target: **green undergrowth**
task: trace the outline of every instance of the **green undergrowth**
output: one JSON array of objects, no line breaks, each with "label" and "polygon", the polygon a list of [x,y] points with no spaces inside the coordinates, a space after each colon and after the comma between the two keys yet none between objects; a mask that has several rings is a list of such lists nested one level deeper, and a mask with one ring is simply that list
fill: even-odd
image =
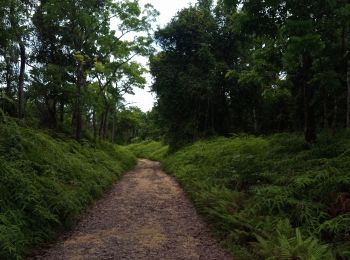
[{"label": "green undergrowth", "polygon": [[54,138],[40,131],[18,126],[14,121],[6,124],[0,124],[0,259],[21,259],[35,247],[55,237],[57,233],[72,225],[83,211],[124,173],[134,165],[136,161],[134,155],[124,148],[107,144],[100,144],[96,145],[86,142],[82,144],[64,137]]},{"label": "green undergrowth", "polygon": [[132,144],[128,146],[128,149],[134,153],[138,158],[146,158],[151,160],[160,161],[167,155],[168,150],[168,146],[166,146],[159,142],[153,141],[144,141],[144,142]]},{"label": "green undergrowth", "polygon": [[145,143],[146,149],[141,144],[132,148],[137,156],[141,150],[142,156],[147,158],[146,150],[152,155],[163,154],[158,158],[162,163],[165,170],[176,177],[201,214],[211,226],[216,234],[223,239],[226,248],[233,252],[236,259],[350,259],[350,178],[350,132],[334,134],[322,133],[317,143],[310,148],[305,144],[301,135],[295,134],[279,134],[266,137],[240,136],[201,141],[168,155],[159,144],[151,143],[155,150],[151,151],[149,143]]}]

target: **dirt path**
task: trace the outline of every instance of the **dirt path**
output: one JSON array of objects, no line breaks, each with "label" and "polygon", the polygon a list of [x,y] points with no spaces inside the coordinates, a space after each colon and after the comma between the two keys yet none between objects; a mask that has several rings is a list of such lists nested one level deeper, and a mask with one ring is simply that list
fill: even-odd
[{"label": "dirt path", "polygon": [[207,229],[199,217],[179,186],[173,178],[165,174],[161,169],[159,163],[140,159],[138,164],[134,170],[126,174],[122,180],[102,199],[88,212],[86,217],[78,224],[74,230],[64,236],[52,247],[34,257],[34,259],[161,259],[214,259],[223,260],[232,258],[220,248],[214,239],[210,237]]}]

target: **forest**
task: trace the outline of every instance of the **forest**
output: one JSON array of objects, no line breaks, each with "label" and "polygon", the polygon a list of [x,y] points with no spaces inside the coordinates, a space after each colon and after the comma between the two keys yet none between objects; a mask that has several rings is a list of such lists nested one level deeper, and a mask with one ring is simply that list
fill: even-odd
[{"label": "forest", "polygon": [[[166,172],[175,178],[223,248],[232,254],[234,259],[350,259],[350,3],[346,0],[216,0],[198,0],[177,12],[165,26],[154,27],[159,11],[150,4],[141,5],[138,0],[1,0],[0,6],[0,259],[20,259],[32,253],[33,249],[56,238],[58,233],[73,226],[87,207],[104,194],[126,172],[136,164],[136,157],[159,161]],[[152,78],[150,88],[157,98],[153,107],[148,113],[125,101],[125,95],[134,93],[136,88],[145,88],[149,82],[148,73]],[[138,61],[139,57],[149,59],[148,65]]]}]

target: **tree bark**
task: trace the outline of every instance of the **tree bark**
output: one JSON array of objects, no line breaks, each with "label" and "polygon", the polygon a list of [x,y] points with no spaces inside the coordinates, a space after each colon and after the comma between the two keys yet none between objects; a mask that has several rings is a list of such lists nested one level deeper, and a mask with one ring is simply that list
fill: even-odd
[{"label": "tree bark", "polygon": [[60,123],[59,127],[62,129],[63,129],[64,121],[64,110],[65,104],[63,98],[64,97],[61,97],[60,104],[60,112],[59,125]]},{"label": "tree bark", "polygon": [[23,119],[25,114],[24,109],[25,104],[24,97],[24,81],[25,77],[26,59],[26,51],[24,43],[21,40],[19,44],[20,50],[20,70],[18,82],[18,118]]},{"label": "tree bark", "polygon": [[326,97],[323,101],[323,126],[326,130],[329,126],[328,117],[328,109],[327,104],[327,100]]},{"label": "tree bark", "polygon": [[336,96],[334,99],[333,113],[333,117],[332,128],[334,131],[336,130],[338,117],[337,114],[338,116],[338,100]]},{"label": "tree bark", "polygon": [[104,123],[105,118],[105,114],[104,110],[101,114],[101,120],[100,122],[98,135],[101,140],[103,137],[102,135]]},{"label": "tree bark", "polygon": [[5,92],[8,97],[11,97],[11,93],[12,91],[11,86],[12,88],[11,83],[11,77],[12,73],[11,64],[9,60],[5,56],[6,72],[5,76],[6,84],[6,90]]},{"label": "tree bark", "polygon": [[347,128],[350,128],[350,57],[349,57],[350,55],[348,51],[347,58],[347,119],[346,124]]},{"label": "tree bark", "polygon": [[93,130],[94,140],[96,143],[97,139],[97,127],[96,112],[94,108],[93,113],[93,120],[92,118],[93,122]]},{"label": "tree bark", "polygon": [[46,96],[45,99],[46,111],[48,112],[45,112],[44,121],[43,123],[49,128],[53,129],[57,129],[57,100],[53,99],[49,98],[51,97]]},{"label": "tree bark", "polygon": [[77,91],[76,95],[75,114],[75,137],[78,141],[79,140],[81,139],[82,129],[82,120],[83,122],[82,115],[82,93],[85,83],[85,78],[84,67],[83,62],[80,62],[77,73],[77,85],[76,83]]},{"label": "tree bark", "polygon": [[304,116],[305,124],[304,122],[305,128],[305,139],[308,143],[312,143],[316,141],[316,124],[314,114],[314,106],[310,103],[313,96],[313,87],[311,86],[304,86]]},{"label": "tree bark", "polygon": [[302,77],[303,94],[304,104],[304,133],[305,139],[308,143],[312,143],[316,141],[317,138],[316,133],[316,126],[314,110],[313,97],[314,99],[314,86],[311,85],[313,84],[308,84],[309,75],[309,71],[311,67],[312,63],[312,59],[309,55],[305,54],[303,58]]},{"label": "tree bark", "polygon": [[103,139],[106,140],[107,138],[108,131],[109,119],[109,113],[110,111],[109,106],[106,107],[105,116],[103,128],[102,135],[103,133]]},{"label": "tree bark", "polygon": [[115,113],[113,114],[112,127],[112,133],[111,142],[114,143],[115,139]]},{"label": "tree bark", "polygon": [[258,126],[256,113],[256,109],[254,106],[253,111],[253,121],[254,133],[257,133],[258,131]]}]

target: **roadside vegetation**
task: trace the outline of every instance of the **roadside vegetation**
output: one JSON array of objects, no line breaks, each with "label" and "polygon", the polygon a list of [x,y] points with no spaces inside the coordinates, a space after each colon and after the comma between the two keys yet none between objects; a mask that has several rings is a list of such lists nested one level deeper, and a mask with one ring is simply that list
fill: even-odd
[{"label": "roadside vegetation", "polygon": [[72,225],[86,208],[107,189],[125,172],[135,164],[135,157],[124,148],[105,143],[93,144],[87,141],[80,143],[66,137],[55,134],[55,138],[39,130],[20,126],[12,121],[5,124],[0,124],[0,252],[0,259],[21,259],[25,254],[30,252],[34,247],[54,238],[57,233]]},{"label": "roadside vegetation", "polygon": [[31,0],[9,0],[0,2],[0,259],[21,259],[38,245],[55,238],[57,233],[72,225],[86,208],[118,179],[121,175],[135,164],[135,157],[122,147],[114,145],[128,142],[132,139],[153,131],[147,122],[153,116],[144,114],[137,108],[128,108],[123,97],[127,93],[132,94],[135,88],[143,88],[146,82],[145,76],[146,68],[137,61],[136,57],[148,57],[153,51],[151,32],[157,12],[151,5],[141,5],[136,1],[121,1]]},{"label": "roadside vegetation", "polygon": [[265,137],[257,137],[246,135],[241,135],[230,138],[216,138],[204,141],[200,141],[167,155],[165,147],[155,142],[146,142],[129,147],[138,156],[160,160],[167,172],[175,176],[197,208],[199,213],[208,221],[216,234],[223,239],[225,246],[239,259],[350,259],[350,199],[348,191],[350,190],[350,132],[345,132],[334,135],[325,132],[319,136],[318,142],[310,148],[305,142],[301,134],[278,134]]},{"label": "roadside vegetation", "polygon": [[137,157],[141,158],[145,158],[157,161],[162,161],[165,157],[168,152],[168,146],[161,143],[161,142],[149,140],[145,141],[128,145],[128,149],[132,151]]},{"label": "roadside vegetation", "polygon": [[[178,179],[200,212],[238,259],[350,259],[350,9],[350,5],[347,0],[273,1],[248,0],[236,1],[199,0],[178,12],[165,26],[154,29],[158,12],[149,4],[141,5],[138,0],[79,1],[75,0],[7,0],[0,3],[0,259],[21,258],[37,245],[49,240],[58,232],[74,223],[80,213],[108,188],[125,171],[135,163],[134,154],[114,144],[125,145],[136,142],[128,147],[135,155],[161,161],[167,171]],[[146,113],[126,102],[125,95],[134,93],[135,88],[144,88],[147,84],[147,70],[153,78],[150,88],[156,97],[155,107]],[[140,57],[149,58],[149,68],[138,62]]]}]

